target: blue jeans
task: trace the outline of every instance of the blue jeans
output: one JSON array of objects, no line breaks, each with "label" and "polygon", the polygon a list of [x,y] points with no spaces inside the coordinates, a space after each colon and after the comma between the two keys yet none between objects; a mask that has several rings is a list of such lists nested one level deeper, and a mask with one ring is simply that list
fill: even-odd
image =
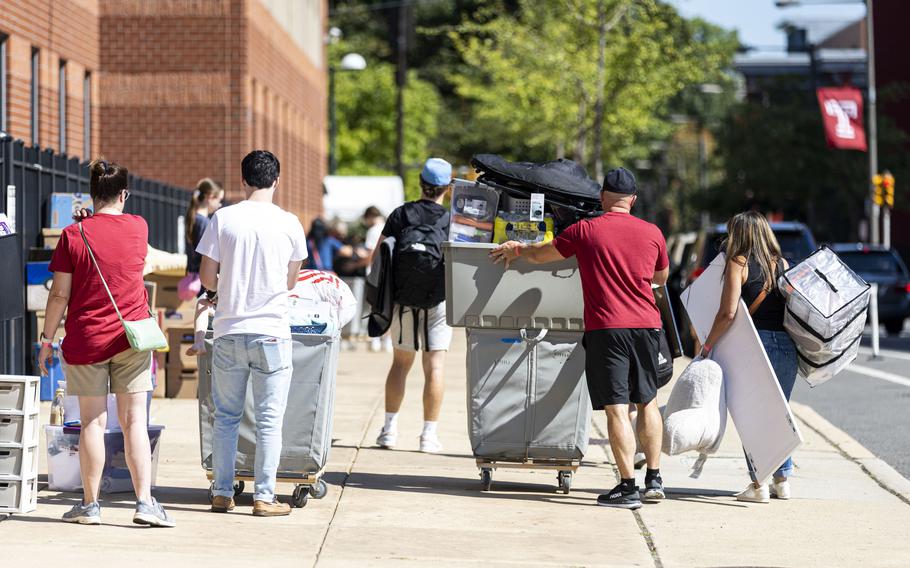
[{"label": "blue jeans", "polygon": [[[779,331],[757,330],[763,347],[774,370],[786,400],[789,401],[796,379],[798,368],[797,354],[795,344],[786,331]],[[793,467],[792,459],[788,458],[773,475],[779,478],[789,478],[792,473]],[[754,472],[751,468],[751,463],[747,460],[747,464],[749,468],[749,474],[753,481],[758,481],[755,477]]]},{"label": "blue jeans", "polygon": [[214,341],[212,392],[215,409],[213,436],[213,458],[214,496],[234,497],[233,485],[239,429],[245,406],[248,381],[251,377],[255,412],[256,429],[255,486],[254,499],[270,502],[274,499],[276,476],[282,448],[282,426],[292,374],[292,345],[290,340],[252,334],[235,334],[220,337]]}]

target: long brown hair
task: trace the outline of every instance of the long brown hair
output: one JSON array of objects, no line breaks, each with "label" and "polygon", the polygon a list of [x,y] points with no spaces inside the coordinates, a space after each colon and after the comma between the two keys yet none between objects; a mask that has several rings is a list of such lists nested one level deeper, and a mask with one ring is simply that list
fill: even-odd
[{"label": "long brown hair", "polygon": [[190,246],[193,246],[192,238],[193,230],[195,226],[195,218],[198,210],[206,200],[219,193],[223,193],[222,187],[212,179],[208,178],[204,178],[198,181],[196,187],[193,193],[185,217],[185,239]]},{"label": "long brown hair", "polygon": [[728,236],[725,244],[726,258],[737,262],[740,258],[744,260],[746,267],[753,258],[761,268],[765,278],[764,289],[771,291],[774,287],[774,277],[778,263],[782,257],[780,246],[766,218],[760,213],[753,211],[748,211],[734,216],[727,222]]}]

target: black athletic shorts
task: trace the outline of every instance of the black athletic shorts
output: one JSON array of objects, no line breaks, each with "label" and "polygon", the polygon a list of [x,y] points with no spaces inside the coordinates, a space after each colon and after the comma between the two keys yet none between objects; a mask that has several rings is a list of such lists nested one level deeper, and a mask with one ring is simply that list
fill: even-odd
[{"label": "black athletic shorts", "polygon": [[608,405],[633,403],[646,404],[655,398],[657,391],[657,375],[660,329],[637,329],[624,328],[587,331],[584,335],[584,343],[586,356],[586,377],[593,408],[599,410]]}]

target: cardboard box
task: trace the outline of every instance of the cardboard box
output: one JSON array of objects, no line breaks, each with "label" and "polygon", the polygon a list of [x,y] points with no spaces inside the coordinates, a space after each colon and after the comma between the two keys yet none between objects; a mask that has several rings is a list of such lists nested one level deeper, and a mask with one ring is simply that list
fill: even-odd
[{"label": "cardboard box", "polygon": [[158,285],[154,282],[144,281],[144,285],[148,296],[150,310],[155,311],[157,307],[157,293]]},{"label": "cardboard box", "polygon": [[44,248],[55,249],[61,237],[62,233],[62,229],[46,229],[42,229],[42,234],[44,242]]},{"label": "cardboard box", "polygon": [[177,310],[185,303],[178,297],[177,288],[179,282],[184,276],[168,275],[150,274],[145,277],[145,280],[157,284],[156,297],[156,307],[172,310]]},{"label": "cardboard box", "polygon": [[73,215],[81,209],[92,210],[92,200],[89,194],[73,193],[52,193],[49,198],[49,206],[48,217],[51,229],[62,229],[73,223]]},{"label": "cardboard box", "polygon": [[[45,325],[45,310],[41,310],[29,312],[29,318],[30,334],[33,342],[40,342],[40,337]],[[59,326],[53,339],[57,341],[65,337],[65,316],[61,321]]]},{"label": "cardboard box", "polygon": [[192,399],[197,398],[198,388],[198,377],[195,371],[187,372],[175,372],[170,367],[167,372],[166,383],[166,396],[169,398]]},{"label": "cardboard box", "polygon": [[153,398],[164,398],[166,391],[166,353],[162,352],[157,352],[153,354],[153,360],[155,384],[153,392]]}]

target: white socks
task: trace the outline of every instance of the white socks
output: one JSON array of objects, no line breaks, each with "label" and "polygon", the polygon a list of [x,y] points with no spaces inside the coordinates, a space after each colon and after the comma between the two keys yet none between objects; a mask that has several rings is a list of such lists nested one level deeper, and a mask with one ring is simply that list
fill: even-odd
[{"label": "white socks", "polygon": [[420,437],[436,437],[437,427],[438,421],[425,421],[423,431]]},{"label": "white socks", "polygon": [[388,432],[397,431],[397,426],[398,412],[385,412],[385,421],[383,429],[383,432]]}]

